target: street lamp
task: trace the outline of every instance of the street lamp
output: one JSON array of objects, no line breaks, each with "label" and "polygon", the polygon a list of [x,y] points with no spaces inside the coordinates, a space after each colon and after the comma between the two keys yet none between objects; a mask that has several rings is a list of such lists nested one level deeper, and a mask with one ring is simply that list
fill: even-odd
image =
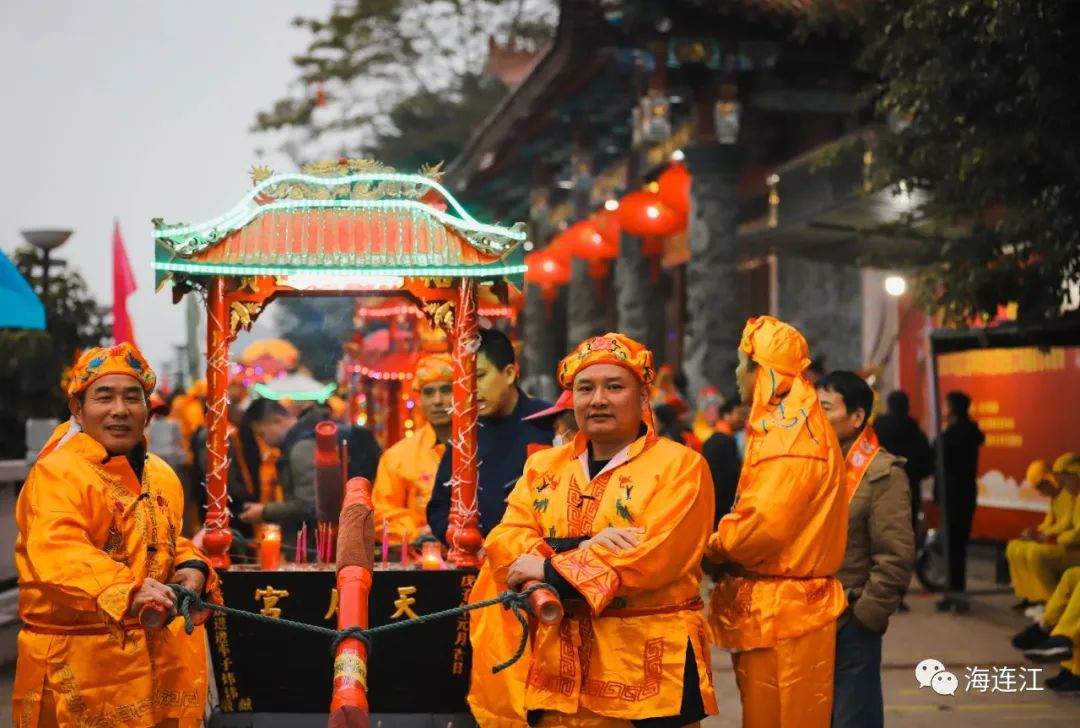
[{"label": "street lamp", "polygon": [[51,265],[64,265],[65,261],[58,259],[51,259],[50,255],[51,251],[61,246],[69,239],[73,232],[72,230],[52,229],[45,229],[41,230],[26,230],[21,232],[25,240],[32,245],[42,251],[42,295],[48,294],[49,276],[49,269]]},{"label": "street lamp", "polygon": [[890,275],[885,278],[884,283],[885,290],[890,296],[897,297],[903,296],[906,291],[907,287],[906,279],[899,275]]}]

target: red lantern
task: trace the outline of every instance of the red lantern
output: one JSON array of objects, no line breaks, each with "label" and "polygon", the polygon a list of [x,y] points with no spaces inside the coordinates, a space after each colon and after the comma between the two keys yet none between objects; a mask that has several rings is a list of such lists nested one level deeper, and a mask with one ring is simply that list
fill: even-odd
[{"label": "red lantern", "polygon": [[598,300],[603,298],[603,280],[607,277],[609,268],[609,261],[618,257],[619,247],[617,240],[613,243],[602,235],[591,220],[577,222],[564,233],[566,244],[575,256],[588,262],[588,274],[596,283],[596,293]]},{"label": "red lantern", "polygon": [[607,262],[618,257],[619,249],[617,239],[614,243],[609,239],[604,237],[591,221],[583,221],[575,224],[566,232],[567,244],[574,255],[590,263],[590,276],[594,278],[602,278],[606,276],[607,268]]},{"label": "red lantern", "polygon": [[527,268],[525,275],[525,282],[538,286],[541,291],[541,296],[545,303],[547,318],[551,317],[553,303],[558,295],[558,287],[569,283],[571,279],[571,270],[569,265],[561,260],[558,255],[552,255],[549,244],[547,249],[534,252],[525,256],[525,261]]},{"label": "red lantern", "polygon": [[569,269],[573,256],[573,251],[571,247],[569,238],[565,230],[555,235],[543,251],[545,254],[557,260]]},{"label": "red lantern", "polygon": [[594,214],[591,221],[597,232],[611,245],[615,246],[617,250],[620,243],[621,231],[617,209],[611,210],[602,208]]},{"label": "red lantern", "polygon": [[657,193],[646,190],[638,190],[629,193],[622,198],[618,209],[619,221],[622,227],[627,233],[644,238],[653,237],[663,237],[677,233],[685,226],[686,220],[684,216],[666,204]]},{"label": "red lantern", "polygon": [[651,276],[654,283],[659,279],[659,258],[663,250],[662,238],[680,232],[685,226],[687,218],[663,202],[658,194],[647,190],[637,190],[624,196],[618,209],[620,225],[629,234],[641,237],[643,242],[643,252],[651,258]]},{"label": "red lantern", "polygon": [[669,207],[678,213],[684,216],[688,215],[690,206],[690,194],[692,178],[684,163],[677,162],[672,164],[659,175],[658,182],[658,194],[661,200]]}]

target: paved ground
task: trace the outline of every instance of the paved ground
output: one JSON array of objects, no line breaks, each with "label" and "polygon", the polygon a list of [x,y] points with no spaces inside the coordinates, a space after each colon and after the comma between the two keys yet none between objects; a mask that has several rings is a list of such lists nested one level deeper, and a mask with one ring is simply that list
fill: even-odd
[{"label": "paved ground", "polygon": [[[1009,644],[1009,637],[1025,626],[1025,621],[1008,612],[1009,597],[980,598],[968,615],[939,615],[934,612],[934,598],[929,595],[914,595],[908,600],[913,609],[910,613],[894,617],[884,642],[883,669],[887,727],[892,728],[1019,726],[1030,728],[1080,726],[1080,698],[1063,698],[1048,690],[1011,693],[965,691],[967,683],[965,667],[986,668],[990,675],[993,667],[1032,668]],[[738,694],[728,655],[714,652],[714,673],[722,714],[703,723],[708,728],[738,728],[740,721]],[[915,665],[925,658],[937,658],[960,679],[956,696],[939,696],[928,688],[920,689],[914,675]],[[1046,678],[1057,674],[1058,665],[1047,665],[1037,678],[1040,688]]]},{"label": "paved ground", "polygon": [[[912,612],[895,616],[885,639],[883,676],[888,728],[986,728],[992,726],[1022,726],[1026,728],[1048,728],[1080,725],[1080,698],[1061,698],[1049,690],[1010,693],[967,691],[966,668],[984,668],[990,673],[993,668],[1033,668],[1009,644],[1009,637],[1025,625],[1025,620],[1009,611],[1010,595],[978,597],[968,615],[940,614],[934,613],[934,597],[924,594],[914,594],[909,597]],[[738,728],[740,724],[739,698],[728,656],[716,650],[713,658],[715,678],[722,714],[705,722],[707,728]],[[925,658],[936,658],[959,677],[959,688],[955,696],[939,696],[928,688],[920,689],[914,675],[914,666]],[[6,724],[10,714],[11,684],[12,674],[0,674],[0,725]],[[973,565],[977,587],[988,585],[988,567]],[[1048,665],[1035,681],[1041,686],[1045,679],[1057,673],[1057,665]]]}]

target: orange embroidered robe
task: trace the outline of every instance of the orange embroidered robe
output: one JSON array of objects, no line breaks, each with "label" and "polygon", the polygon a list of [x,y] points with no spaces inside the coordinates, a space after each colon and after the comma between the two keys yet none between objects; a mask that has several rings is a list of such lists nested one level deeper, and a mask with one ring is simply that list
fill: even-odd
[{"label": "orange embroidered robe", "polygon": [[[53,691],[59,725],[152,726],[167,718],[178,719],[183,727],[200,725],[207,692],[206,638],[202,627],[188,637],[179,618],[163,630],[145,631],[126,613],[132,593],[147,576],[168,583],[177,564],[192,560],[209,561],[180,533],[184,503],[181,484],[169,466],[152,453],[147,457],[141,484],[125,457],[107,458],[102,445],[81,432],[58,445],[55,436],[32,469],[18,499],[16,557],[23,628],[18,637],[18,658],[13,695],[15,726],[31,728],[37,725],[42,690]],[[216,593],[217,575],[211,570],[209,589]]]},{"label": "orange embroidered robe", "polygon": [[372,495],[374,511],[376,538],[381,539],[384,519],[389,523],[390,544],[399,545],[405,538],[414,539],[427,524],[426,509],[432,493],[436,473],[445,450],[445,445],[438,442],[434,427],[426,425],[410,438],[404,438],[386,450],[380,458]]},{"label": "orange embroidered robe", "polygon": [[802,430],[791,445],[791,430],[751,422],[746,459],[738,485],[736,502],[731,512],[720,519],[716,532],[708,539],[708,558],[728,567],[711,596],[710,619],[715,643],[728,649],[743,650],[774,647],[778,640],[802,636],[836,620],[847,604],[841,583],[834,576],[841,566],[846,548],[847,506],[843,455],[832,429],[820,419],[811,421],[817,431]]},{"label": "orange embroidered robe", "polygon": [[[713,519],[713,488],[707,466],[700,455],[650,431],[610,461],[606,469],[591,480],[587,473],[586,442],[582,434],[571,444],[539,452],[528,459],[524,474],[510,495],[505,516],[484,542],[489,568],[499,590],[504,590],[508,568],[521,553],[550,556],[552,565],[586,600],[566,600],[567,614],[558,626],[539,627],[533,642],[523,708],[573,714],[581,710],[613,718],[632,719],[680,714],[688,640],[693,645],[704,705],[709,714],[717,712],[704,620],[700,603],[701,556]],[[594,535],[608,526],[644,528],[640,546],[615,554],[600,546],[573,549],[556,555],[545,539]],[[472,692],[490,688],[474,682]],[[479,627],[490,617],[482,612]]]}]

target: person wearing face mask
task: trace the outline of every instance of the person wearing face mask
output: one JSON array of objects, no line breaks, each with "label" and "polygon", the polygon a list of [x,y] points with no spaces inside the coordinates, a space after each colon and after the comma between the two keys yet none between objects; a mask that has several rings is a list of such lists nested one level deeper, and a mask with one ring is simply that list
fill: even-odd
[{"label": "person wearing face mask", "polygon": [[[515,353],[508,337],[497,329],[480,329],[480,344],[476,357],[478,424],[476,431],[478,470],[477,500],[480,532],[485,535],[500,522],[505,508],[506,489],[520,477],[532,444],[550,444],[552,437],[551,428],[543,421],[522,421],[526,417],[550,407],[548,402],[529,398],[519,387]],[[450,483],[452,471],[452,445],[446,449],[436,476],[436,484],[427,507],[427,521],[434,535],[445,543],[451,503]]]},{"label": "person wearing face mask", "polygon": [[379,463],[372,494],[377,539],[381,539],[385,521],[390,545],[396,545],[431,532],[427,524],[426,509],[434,485],[436,472],[450,438],[453,371],[453,361],[449,354],[441,353],[422,357],[416,367],[412,385],[419,394],[419,403],[426,423],[410,437],[403,438],[384,452]]},{"label": "person wearing face mask", "polygon": [[[157,378],[137,348],[126,343],[87,351],[74,366],[68,390],[71,420],[59,426],[39,455],[21,491],[16,508],[18,532],[15,551],[19,582],[19,613],[22,623],[13,693],[14,723],[29,728],[101,724],[148,728],[155,726],[182,728],[200,725],[208,686],[206,639],[202,627],[187,636],[182,620],[167,621],[176,614],[176,598],[168,583],[180,584],[220,604],[217,577],[206,556],[181,535],[185,493],[176,474],[161,458],[147,451],[148,400]],[[206,610],[193,615],[200,626],[209,614]]]},{"label": "person wearing face mask", "polygon": [[[573,412],[572,395],[568,392],[564,392],[558,399],[554,405],[546,409],[523,418],[523,422],[533,422],[550,425],[553,434],[551,446],[558,447],[573,440],[579,430]],[[535,446],[530,450],[530,454],[540,450],[544,446]]]}]

